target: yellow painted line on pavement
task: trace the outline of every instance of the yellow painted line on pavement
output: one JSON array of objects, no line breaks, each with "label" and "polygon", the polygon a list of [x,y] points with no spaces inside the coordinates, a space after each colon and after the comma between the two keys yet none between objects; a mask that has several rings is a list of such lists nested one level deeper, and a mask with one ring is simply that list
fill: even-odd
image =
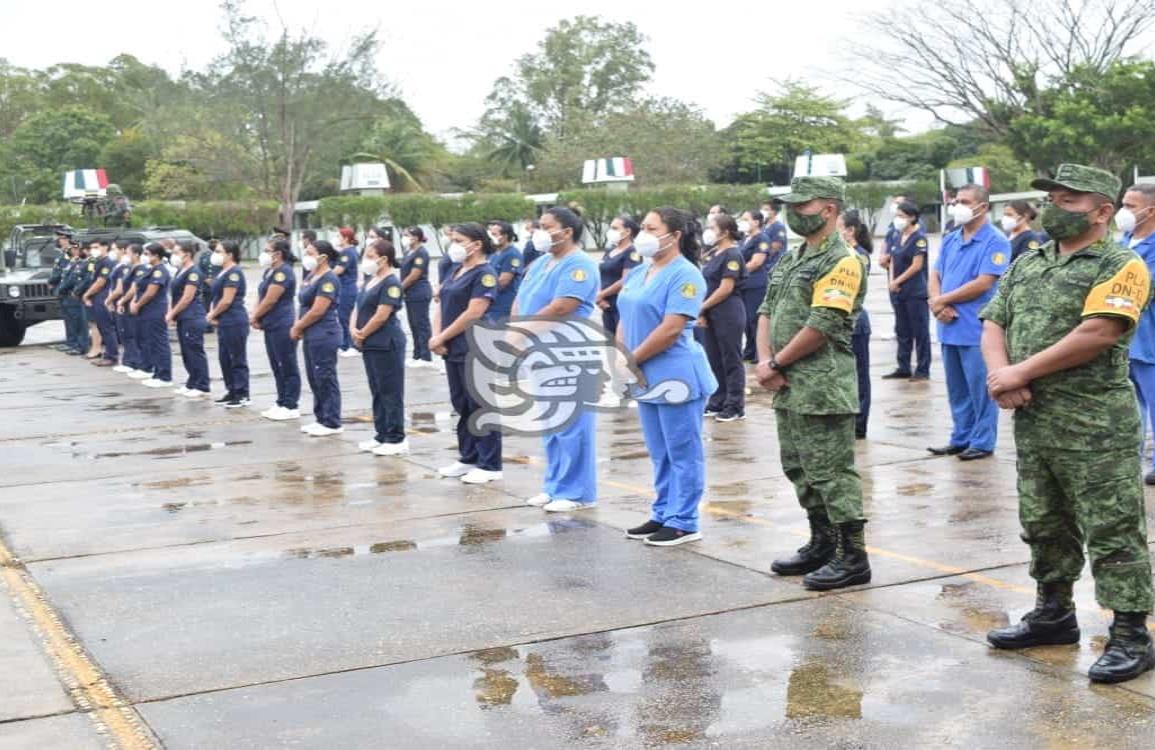
[{"label": "yellow painted line on pavement", "polygon": [[133,707],[115,690],[78,641],[66,628],[22,563],[14,557],[4,543],[0,540],[0,577],[19,606],[21,612],[38,634],[42,645],[49,655],[77,708],[87,713],[101,734],[109,740],[112,747],[128,750],[149,750],[158,746]]}]

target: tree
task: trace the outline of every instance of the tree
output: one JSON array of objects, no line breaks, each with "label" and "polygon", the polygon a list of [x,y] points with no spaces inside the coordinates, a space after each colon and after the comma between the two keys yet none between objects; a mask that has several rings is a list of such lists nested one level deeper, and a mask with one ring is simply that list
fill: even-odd
[{"label": "tree", "polygon": [[1014,192],[1030,189],[1030,182],[1034,176],[1033,171],[1027,163],[1017,157],[1010,147],[1004,144],[983,144],[975,155],[953,160],[945,166],[949,167],[961,167],[982,166],[986,168],[990,181],[992,192]]},{"label": "tree", "polygon": [[487,143],[488,157],[500,165],[507,173],[512,172],[520,175],[531,165],[536,163],[543,146],[544,134],[530,110],[523,103],[515,102],[499,117],[488,124],[483,132],[483,138]]},{"label": "tree", "polygon": [[418,118],[397,99],[394,103],[397,110],[375,121],[361,144],[361,150],[370,160],[379,160],[386,165],[393,188],[399,191],[420,191],[428,189],[430,181],[437,172],[437,168],[444,159],[444,148],[429,134],[424,131]]},{"label": "tree", "polygon": [[1142,36],[1155,20],[1155,0],[1098,0],[1078,3],[1062,0],[977,0],[969,3],[913,4],[867,19],[865,33],[848,46],[851,57],[846,68],[854,73],[841,78],[878,97],[929,113],[943,123],[969,126],[976,124],[999,137],[1009,133],[1011,122],[1023,111],[1038,111],[1040,94],[1049,81],[1065,81],[1081,69],[1101,74],[1139,45]]},{"label": "tree", "polygon": [[5,188],[14,183],[23,188],[14,192],[32,202],[44,202],[60,199],[63,172],[74,169],[98,167],[101,151],[115,135],[112,125],[105,116],[74,107],[68,107],[57,110],[44,110],[25,119],[0,150],[0,184]]}]

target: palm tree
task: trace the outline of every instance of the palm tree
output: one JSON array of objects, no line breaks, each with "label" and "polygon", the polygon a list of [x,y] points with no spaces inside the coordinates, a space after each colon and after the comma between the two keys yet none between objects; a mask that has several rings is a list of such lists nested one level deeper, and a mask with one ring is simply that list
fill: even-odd
[{"label": "palm tree", "polygon": [[524,106],[516,105],[505,112],[504,117],[483,124],[483,131],[486,139],[493,145],[486,156],[520,176],[524,173],[527,167],[535,163],[543,145],[543,131],[531,113]]},{"label": "palm tree", "polygon": [[385,164],[390,176],[390,183],[400,192],[424,191],[428,179],[434,175],[440,149],[439,144],[419,127],[401,118],[388,118],[377,122],[363,144],[364,152],[350,156],[351,161],[365,159],[379,161]]}]

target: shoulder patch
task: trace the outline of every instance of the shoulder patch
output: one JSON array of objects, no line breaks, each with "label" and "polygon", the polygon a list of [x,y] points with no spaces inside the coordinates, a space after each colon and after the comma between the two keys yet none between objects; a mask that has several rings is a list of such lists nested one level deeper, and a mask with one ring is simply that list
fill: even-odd
[{"label": "shoulder patch", "polygon": [[95,267],[95,263],[94,262],[90,262],[89,264],[88,262],[88,272],[92,272],[93,271]]},{"label": "shoulder patch", "polygon": [[862,264],[856,257],[848,256],[841,259],[828,274],[814,282],[811,306],[836,309],[849,313],[853,311],[854,303],[861,288],[863,273]]},{"label": "shoulder patch", "polygon": [[759,245],[759,249],[763,251],[769,250],[770,248],[770,243],[766,242],[761,242]]},{"label": "shoulder patch", "polygon": [[641,258],[640,254],[635,251],[630,253],[630,259],[635,262],[640,262]]},{"label": "shoulder patch", "polygon": [[102,276],[108,276],[110,273],[110,269],[106,268],[102,269]]},{"label": "shoulder patch", "polygon": [[235,282],[240,281],[240,275],[237,273],[231,273],[229,279],[230,281]]},{"label": "shoulder patch", "polygon": [[396,299],[401,297],[401,290],[399,286],[390,286],[387,290],[387,295],[391,298]]},{"label": "shoulder patch", "polygon": [[162,271],[158,269],[154,271],[152,275],[154,279],[155,278],[161,278],[163,275]]},{"label": "shoulder patch", "polygon": [[1145,263],[1138,258],[1132,258],[1115,275],[1092,288],[1085,301],[1082,316],[1108,315],[1126,318],[1136,323],[1150,296],[1150,274]]},{"label": "shoulder patch", "polygon": [[682,285],[680,289],[681,295],[685,298],[690,299],[694,298],[697,293],[697,289],[695,284],[691,282],[687,282]]},{"label": "shoulder patch", "polygon": [[188,277],[188,281],[192,282],[196,282],[199,281],[199,276],[194,272],[190,273]]},{"label": "shoulder patch", "polygon": [[482,275],[481,282],[482,286],[488,288],[492,288],[496,286],[496,278],[491,274],[486,274]]},{"label": "shoulder patch", "polygon": [[923,248],[927,246],[927,241],[924,239],[920,239],[916,241],[916,246],[920,248]]},{"label": "shoulder patch", "polygon": [[418,266],[420,266],[424,265],[424,258],[420,257],[418,257],[414,259],[414,264]]},{"label": "shoulder patch", "polygon": [[1005,264],[1007,260],[1006,255],[1001,252],[995,252],[992,256],[991,261],[996,265],[1000,266]]},{"label": "shoulder patch", "polygon": [[511,265],[515,268],[520,267],[521,263],[520,259],[515,257],[511,261]]},{"label": "shoulder patch", "polygon": [[284,273],[278,270],[273,276],[273,280],[277,282],[281,282],[285,281],[286,277]]},{"label": "shoulder patch", "polygon": [[737,260],[732,260],[727,263],[727,268],[732,271],[736,271],[740,269],[740,265]]},{"label": "shoulder patch", "polygon": [[1028,244],[1028,249],[1034,250],[1040,248],[1041,244],[1036,240],[1031,240]]},{"label": "shoulder patch", "polygon": [[321,291],[325,293],[331,293],[335,291],[335,287],[333,283],[329,282],[325,282],[321,287]]},{"label": "shoulder patch", "polygon": [[573,281],[578,282],[582,282],[586,280],[587,276],[585,269],[575,269],[570,273],[570,277]]}]

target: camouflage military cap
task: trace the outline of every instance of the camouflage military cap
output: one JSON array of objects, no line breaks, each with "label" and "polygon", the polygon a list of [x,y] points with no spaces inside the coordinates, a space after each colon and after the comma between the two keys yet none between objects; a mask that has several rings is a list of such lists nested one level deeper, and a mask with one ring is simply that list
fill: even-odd
[{"label": "camouflage military cap", "polygon": [[1062,188],[1077,192],[1094,193],[1101,194],[1112,200],[1117,200],[1122,186],[1121,180],[1107,171],[1092,167],[1069,163],[1060,164],[1053,178],[1037,178],[1030,184],[1035,189],[1047,191]]},{"label": "camouflage military cap", "polygon": [[845,185],[842,177],[828,176],[795,176],[791,182],[791,192],[786,194],[774,197],[773,201],[779,203],[797,204],[804,203],[819,198],[835,199],[840,201],[845,200]]}]

